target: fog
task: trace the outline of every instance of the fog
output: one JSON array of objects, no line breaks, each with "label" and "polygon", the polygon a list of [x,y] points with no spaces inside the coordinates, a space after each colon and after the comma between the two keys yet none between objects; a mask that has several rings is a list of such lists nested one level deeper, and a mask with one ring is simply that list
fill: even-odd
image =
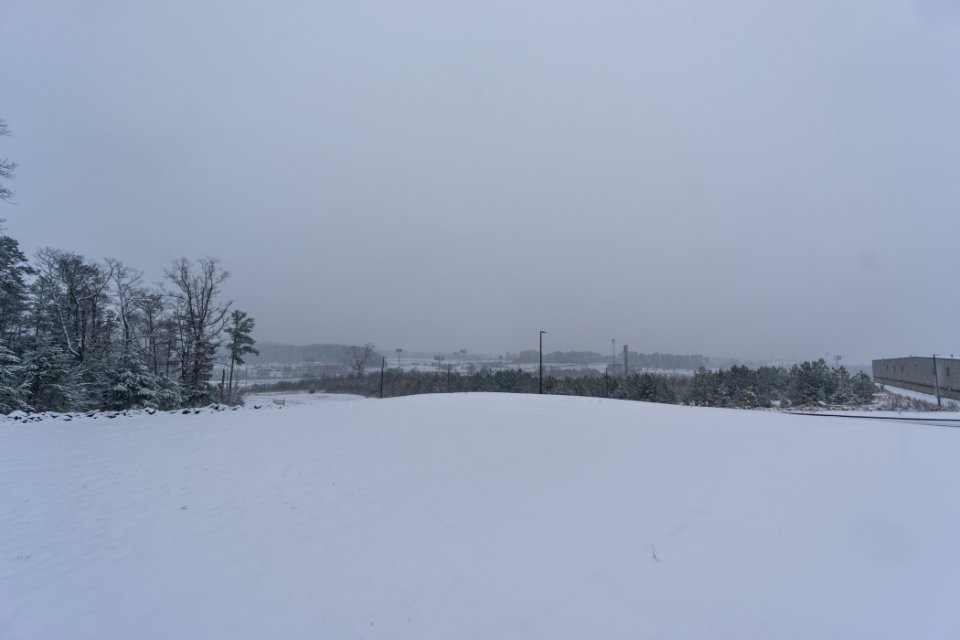
[{"label": "fog", "polygon": [[641,352],[699,353],[757,359],[843,354],[848,362],[911,353],[960,353],[955,275],[960,271],[960,11],[943,2],[543,2],[83,2],[5,0],[0,28],[0,113],[14,135],[0,140],[0,156],[18,161],[15,206],[0,204],[0,217],[29,254],[46,245],[126,261],[159,281],[164,266],[177,257],[217,256],[232,274],[226,293],[256,319],[259,341],[374,343],[379,347],[490,352],[536,348],[540,328],[550,348],[609,351],[611,337]]}]

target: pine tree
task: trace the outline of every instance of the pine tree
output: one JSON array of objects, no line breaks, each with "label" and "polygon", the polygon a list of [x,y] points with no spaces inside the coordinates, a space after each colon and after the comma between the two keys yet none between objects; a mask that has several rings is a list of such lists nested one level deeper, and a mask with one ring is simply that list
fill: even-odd
[{"label": "pine tree", "polygon": [[824,403],[830,400],[836,390],[836,381],[834,375],[823,358],[813,362],[805,362],[791,367],[789,375],[788,396],[792,405],[806,405]]},{"label": "pine tree", "polygon": [[691,386],[690,394],[688,400],[692,404],[698,406],[714,406],[716,402],[717,375],[703,367],[699,367],[694,374]]},{"label": "pine tree", "polygon": [[[4,158],[0,158],[0,178],[7,179],[13,179],[16,169],[18,165],[14,162]],[[0,200],[8,201],[14,196],[13,191],[2,182],[0,182]],[[5,119],[0,119],[0,137],[10,135]]]},{"label": "pine tree", "polygon": [[19,358],[0,342],[0,414],[5,414],[15,410],[27,408],[21,397],[21,393],[17,379],[21,369]]},{"label": "pine tree", "polygon": [[250,336],[255,324],[255,320],[244,312],[236,309],[231,313],[228,326],[225,330],[229,337],[228,347],[230,362],[228,396],[232,403],[235,399],[235,393],[233,384],[234,378],[234,366],[245,364],[243,357],[248,354],[259,355],[259,351],[253,347],[255,340]]},{"label": "pine tree", "polygon": [[830,401],[835,404],[846,405],[852,404],[857,400],[853,389],[851,377],[845,367],[842,366],[833,370],[835,387],[832,395]]},{"label": "pine tree", "polygon": [[878,392],[878,388],[869,375],[861,371],[852,378],[851,383],[851,387],[853,395],[859,403],[866,404],[874,401],[875,397]]},{"label": "pine tree", "polygon": [[117,410],[140,408],[173,409],[180,404],[179,386],[173,381],[153,373],[142,360],[142,355],[128,352],[111,368],[109,386],[103,404],[108,408]]},{"label": "pine tree", "polygon": [[[24,321],[29,306],[28,287],[25,280],[32,272],[17,241],[7,235],[0,235],[0,340],[5,341],[8,348],[16,353],[22,351],[20,343],[25,332]],[[2,231],[2,220],[0,218],[0,231]]]},{"label": "pine tree", "polygon": [[69,358],[58,345],[53,344],[46,340],[41,340],[24,360],[22,389],[24,393],[26,403],[30,409],[37,411],[65,411],[70,410],[81,389],[76,373],[71,368]]}]

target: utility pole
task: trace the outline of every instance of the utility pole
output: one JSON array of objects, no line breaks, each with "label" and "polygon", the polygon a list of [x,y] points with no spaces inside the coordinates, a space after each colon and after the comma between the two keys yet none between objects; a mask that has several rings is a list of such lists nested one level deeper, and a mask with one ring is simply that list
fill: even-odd
[{"label": "utility pole", "polygon": [[397,356],[397,365],[398,371],[399,371],[401,367],[400,362],[400,355],[403,350],[402,348],[397,348],[395,349]]},{"label": "utility pole", "polygon": [[933,369],[935,381],[935,385],[938,408],[942,408],[941,399],[941,394],[939,380],[938,369],[936,360],[937,354],[933,354]]},{"label": "utility pole", "polygon": [[539,332],[540,345],[539,352],[539,394],[543,394],[543,335],[548,332],[541,330]]},{"label": "utility pole", "polygon": [[611,366],[615,365],[616,355],[616,339],[612,337],[611,341],[612,347],[612,352]]},{"label": "utility pole", "polygon": [[383,397],[384,376],[385,364],[385,357],[382,357],[381,373],[380,378],[380,385],[379,396],[381,400]]},{"label": "utility pole", "polygon": [[624,376],[626,377],[628,374],[628,345],[624,344],[623,348],[624,358]]}]

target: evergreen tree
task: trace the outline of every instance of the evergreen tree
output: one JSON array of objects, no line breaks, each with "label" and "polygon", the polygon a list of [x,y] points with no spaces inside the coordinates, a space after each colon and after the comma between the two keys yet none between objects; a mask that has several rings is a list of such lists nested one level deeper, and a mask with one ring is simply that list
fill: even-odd
[{"label": "evergreen tree", "polygon": [[112,367],[110,373],[110,383],[103,405],[110,409],[121,410],[135,408],[173,409],[180,404],[179,386],[173,381],[155,374],[142,362],[139,354],[129,353]]},{"label": "evergreen tree", "polygon": [[879,389],[869,375],[861,371],[852,378],[851,383],[851,387],[852,393],[857,402],[865,404],[873,402]]},{"label": "evergreen tree", "polygon": [[688,398],[688,402],[696,406],[713,406],[715,403],[715,375],[704,367],[700,367],[695,371],[692,382]]},{"label": "evergreen tree", "polygon": [[814,362],[804,362],[791,368],[789,375],[788,390],[788,396],[792,405],[808,405],[828,402],[832,397],[836,389],[836,380],[834,374],[822,358]]},{"label": "evergreen tree", "polygon": [[71,368],[69,356],[57,345],[42,339],[24,360],[22,389],[29,409],[36,411],[66,411],[71,409],[75,400],[80,394],[80,384],[75,373]]},{"label": "evergreen tree", "polygon": [[[5,342],[8,348],[17,353],[22,351],[21,343],[25,332],[25,317],[29,307],[28,288],[26,279],[32,272],[16,240],[6,235],[0,235],[0,341]],[[2,219],[0,219],[0,232],[2,229]]]},{"label": "evergreen tree", "polygon": [[846,405],[853,404],[856,400],[856,396],[853,390],[852,381],[846,368],[842,366],[833,370],[834,388],[830,400],[834,404]]},{"label": "evergreen tree", "polygon": [[[4,158],[0,158],[0,178],[5,179],[13,179],[17,167],[17,163]],[[4,182],[0,182],[0,200],[8,201],[14,196],[13,192]],[[5,119],[0,119],[0,137],[10,135]]]},{"label": "evergreen tree", "polygon": [[234,379],[234,365],[244,364],[243,356],[250,354],[259,355],[259,351],[253,347],[255,341],[251,336],[255,323],[254,319],[241,310],[236,309],[231,313],[228,325],[225,330],[229,337],[228,347],[230,363],[228,395],[231,401],[235,401],[235,395],[233,383]]},{"label": "evergreen tree", "polygon": [[0,342],[0,414],[5,414],[15,410],[27,408],[21,398],[21,392],[18,382],[18,375],[20,371],[20,359]]}]

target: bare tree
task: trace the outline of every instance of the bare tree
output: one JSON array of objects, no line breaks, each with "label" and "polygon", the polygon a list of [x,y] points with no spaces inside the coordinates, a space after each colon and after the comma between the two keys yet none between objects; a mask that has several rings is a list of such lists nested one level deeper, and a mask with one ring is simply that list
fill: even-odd
[{"label": "bare tree", "polygon": [[139,286],[143,276],[142,272],[132,268],[115,259],[109,258],[105,261],[110,271],[110,275],[115,292],[115,303],[117,314],[120,320],[122,333],[121,338],[121,354],[126,355],[132,343],[139,340],[139,336],[135,335],[136,316],[139,309],[140,299],[147,293]]},{"label": "bare tree", "polygon": [[[14,162],[4,158],[0,158],[0,178],[5,179],[13,179],[18,165]],[[15,193],[0,181],[0,200],[9,202]],[[0,118],[0,137],[10,135],[6,121]]]},{"label": "bare tree", "polygon": [[79,254],[48,248],[39,250],[36,258],[37,278],[34,284],[37,299],[38,319],[46,323],[46,331],[78,362],[83,362],[91,349],[102,349],[108,346],[110,327],[110,320],[106,313],[109,302],[108,288],[112,275],[110,267],[87,261]]},{"label": "bare tree", "polygon": [[150,370],[155,375],[160,375],[161,370],[165,376],[169,376],[169,368],[175,348],[175,341],[171,336],[175,334],[173,330],[174,320],[167,312],[167,307],[162,294],[155,292],[147,292],[135,299],[142,325],[144,348],[148,356]]},{"label": "bare tree", "polygon": [[217,300],[223,282],[229,277],[229,273],[221,268],[217,259],[205,258],[198,261],[195,272],[189,260],[181,258],[175,261],[165,273],[171,287],[164,292],[175,301],[175,315],[179,340],[178,350],[180,358],[182,383],[189,402],[194,405],[209,401],[209,380],[212,373],[216,351],[220,344],[232,301],[221,302]]},{"label": "bare tree", "polygon": [[365,369],[371,357],[375,351],[375,346],[369,342],[362,346],[352,346],[347,349],[347,363],[351,368],[354,374],[361,378],[364,375]]}]

